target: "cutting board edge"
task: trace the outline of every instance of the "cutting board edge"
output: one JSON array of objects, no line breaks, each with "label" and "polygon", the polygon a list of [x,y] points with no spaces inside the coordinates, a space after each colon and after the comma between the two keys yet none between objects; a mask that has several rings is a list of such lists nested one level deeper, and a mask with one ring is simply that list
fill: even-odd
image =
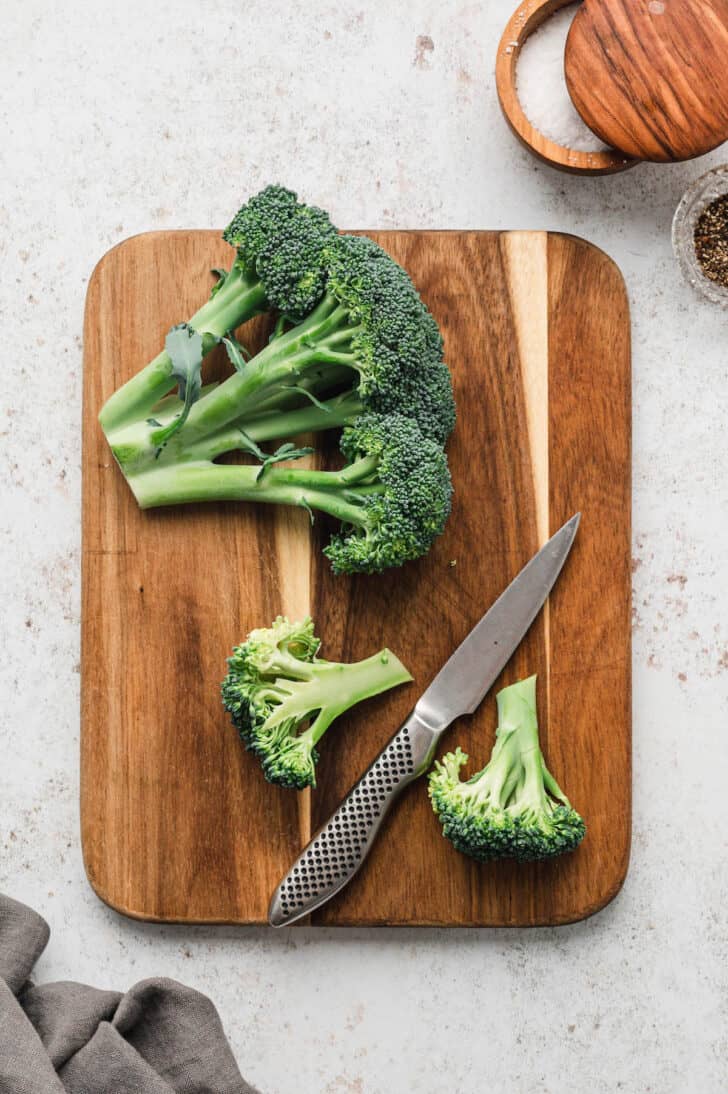
[{"label": "cutting board edge", "polygon": [[[520,228],[510,229],[486,228],[398,228],[390,226],[382,227],[369,226],[364,228],[342,229],[342,232],[359,235],[378,234],[410,234],[440,236],[473,235],[512,235],[557,237],[572,240],[602,255],[612,266],[626,293],[626,285],[621,269],[609,253],[597,244],[575,233],[561,230]],[[93,267],[88,280],[85,299],[84,318],[84,329],[87,318],[89,292],[106,263],[113,255],[142,238],[185,236],[192,234],[212,235],[217,239],[221,237],[221,230],[207,227],[187,228],[153,229],[135,233],[115,243],[102,254]]]},{"label": "cutting board edge", "polygon": [[[390,919],[359,917],[350,920],[340,916],[335,924],[316,920],[315,913],[310,922],[293,925],[295,930],[306,926],[321,930],[354,930],[358,928],[403,930],[412,929],[457,929],[468,930],[505,928],[511,930],[573,925],[591,918],[608,907],[620,893],[628,876],[631,854],[631,837],[627,844],[625,861],[616,880],[606,893],[587,905],[564,914],[541,918],[535,917],[529,922],[518,921],[482,920],[465,923],[454,923],[450,920],[423,919],[411,918],[397,922]],[[127,907],[106,895],[91,874],[84,847],[82,846],[84,868],[90,887],[99,900],[114,913],[137,922],[198,927],[270,928],[266,918],[201,917],[156,915]]]}]

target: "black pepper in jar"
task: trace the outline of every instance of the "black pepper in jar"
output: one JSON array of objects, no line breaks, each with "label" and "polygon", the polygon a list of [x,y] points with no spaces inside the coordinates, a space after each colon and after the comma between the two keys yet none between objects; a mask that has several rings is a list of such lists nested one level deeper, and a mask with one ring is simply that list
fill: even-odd
[{"label": "black pepper in jar", "polygon": [[699,217],[694,232],[694,241],[696,257],[705,276],[714,282],[728,288],[728,193],[715,199],[708,204]]}]

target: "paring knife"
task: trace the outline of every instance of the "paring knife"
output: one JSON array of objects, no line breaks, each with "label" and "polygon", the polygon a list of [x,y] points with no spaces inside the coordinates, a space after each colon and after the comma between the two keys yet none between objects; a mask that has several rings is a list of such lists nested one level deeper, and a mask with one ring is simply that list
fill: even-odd
[{"label": "paring knife", "polygon": [[578,513],[561,528],[526,565],[450,657],[418,701],[411,715],[375,760],[326,824],[317,832],[275,891],[269,909],[269,923],[275,927],[290,925],[323,905],[346,885],[362,865],[391,806],[404,788],[429,768],[441,735],[458,716],[474,712],[505,666],[545,602],[571,549],[581,517]]}]

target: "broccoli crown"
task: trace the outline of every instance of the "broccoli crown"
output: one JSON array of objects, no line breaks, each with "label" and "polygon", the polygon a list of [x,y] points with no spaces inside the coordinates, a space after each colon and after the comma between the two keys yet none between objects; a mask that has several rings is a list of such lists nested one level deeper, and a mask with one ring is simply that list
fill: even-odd
[{"label": "broccoli crown", "polygon": [[237,249],[239,262],[244,268],[253,270],[263,286],[270,305],[293,318],[299,318],[307,314],[322,297],[326,284],[326,254],[337,233],[327,213],[320,209],[299,202],[294,192],[277,185],[270,185],[244,204],[222,235],[225,240]]},{"label": "broccoli crown", "polygon": [[367,237],[343,235],[338,237],[328,249],[329,276],[327,290],[347,313],[347,321],[353,327],[352,348],[359,364],[361,393],[365,396],[371,391],[395,389],[400,375],[416,373],[424,360],[441,350],[439,330],[405,270],[376,243]]},{"label": "broccoli crown", "polygon": [[247,745],[255,750],[260,729],[281,702],[282,692],[279,684],[283,678],[306,679],[311,677],[310,665],[314,662],[321,641],[314,635],[314,623],[308,616],[302,622],[291,622],[280,615],[269,628],[252,629],[244,643],[236,647],[228,661],[229,671],[222,685],[223,702],[233,721]]},{"label": "broccoli crown", "polygon": [[381,415],[365,414],[342,432],[341,448],[348,461],[347,499],[361,508],[361,520],[334,535],[324,551],[336,573],[374,573],[419,557],[427,552],[436,537],[442,533],[451,507],[452,487],[445,453],[436,442],[424,436],[415,422],[399,414]]},{"label": "broccoli crown", "polygon": [[247,748],[257,756],[267,780],[283,787],[298,790],[315,785],[315,770],[318,759],[316,745],[336,717],[359,701],[412,679],[402,663],[387,649],[363,661],[347,664],[324,661],[316,656],[320,645],[310,617],[298,623],[279,616],[270,627],[251,631],[245,643],[236,647],[228,661],[228,672],[222,684],[222,700]]},{"label": "broccoli crown", "polygon": [[503,690],[498,697],[501,719],[491,760],[484,769],[465,782],[460,780],[460,769],[468,762],[468,756],[459,748],[436,763],[429,777],[429,793],[433,808],[442,825],[443,835],[461,852],[479,861],[501,858],[514,858],[520,861],[547,859],[576,848],[586,833],[584,821],[571,805],[548,770],[539,746],[535,713],[535,676]]},{"label": "broccoli crown", "polygon": [[446,443],[455,425],[455,408],[451,375],[447,365],[440,359],[432,356],[424,358],[419,369],[413,374],[406,374],[399,377],[396,387],[386,390],[373,392],[362,400],[366,409],[381,414],[398,413],[415,421],[424,435],[442,445]]},{"label": "broccoli crown", "polygon": [[316,785],[316,775],[315,770],[319,757],[311,736],[306,733],[297,735],[299,721],[295,719],[287,719],[283,722],[273,726],[267,732],[263,727],[257,736],[252,750],[258,757],[266,780],[287,789],[300,790]]}]

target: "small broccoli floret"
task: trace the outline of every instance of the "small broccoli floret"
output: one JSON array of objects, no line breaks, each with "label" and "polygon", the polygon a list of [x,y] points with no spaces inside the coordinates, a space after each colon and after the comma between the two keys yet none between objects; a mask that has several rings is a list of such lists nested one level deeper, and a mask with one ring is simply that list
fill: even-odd
[{"label": "small broccoli floret", "polygon": [[547,768],[539,745],[536,712],[535,675],[500,691],[497,697],[499,721],[495,745],[488,766],[465,782],[460,780],[460,770],[469,758],[459,747],[436,764],[429,778],[429,793],[433,808],[441,822],[444,836],[461,852],[480,861],[506,857],[524,861],[546,859],[576,848],[585,835],[585,822],[573,808]]},{"label": "small broccoli floret", "polygon": [[243,205],[223,234],[223,238],[238,250],[237,264],[249,277],[259,278],[269,305],[292,319],[300,319],[308,313],[323,295],[327,278],[326,261],[327,249],[336,237],[336,230],[324,210],[298,202],[296,193],[279,186],[268,186]]},{"label": "small broccoli floret", "polygon": [[426,553],[443,530],[450,511],[452,488],[445,454],[437,444],[423,436],[414,422],[399,415],[378,416],[371,414],[364,416],[354,425],[344,430],[341,447],[349,462],[346,472],[350,503],[360,508],[360,516],[340,533],[334,535],[324,551],[336,573],[372,573],[401,565]]},{"label": "small broccoli floret", "polygon": [[267,781],[287,788],[300,790],[315,785],[315,769],[318,758],[317,744],[336,717],[358,702],[413,679],[396,656],[386,649],[362,661],[350,664],[329,662],[317,657],[320,644],[310,618],[293,623],[279,616],[270,628],[252,630],[244,644],[236,647],[228,661],[228,673],[222,684],[223,702],[248,749],[257,756]]}]

